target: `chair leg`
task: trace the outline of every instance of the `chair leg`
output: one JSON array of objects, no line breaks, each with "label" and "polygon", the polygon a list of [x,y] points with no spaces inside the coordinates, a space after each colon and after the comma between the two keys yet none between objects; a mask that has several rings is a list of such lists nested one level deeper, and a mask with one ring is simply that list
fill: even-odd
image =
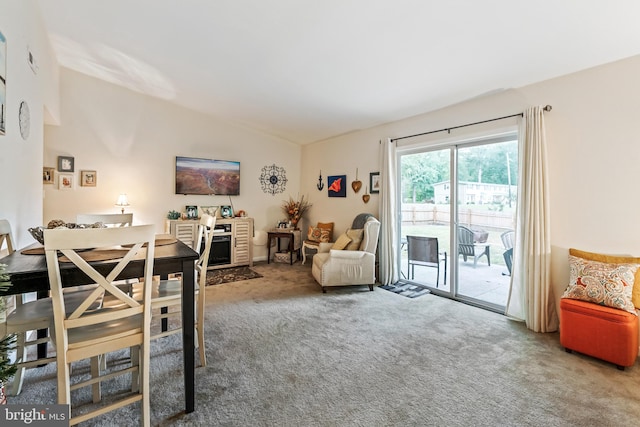
[{"label": "chair leg", "polygon": [[[102,359],[104,359],[106,355],[96,356],[91,358],[91,377],[94,379],[100,377],[101,373],[101,364]],[[93,403],[99,403],[101,400],[101,381],[92,384],[92,391]]]},{"label": "chair leg", "polygon": [[375,290],[373,288],[373,284],[369,284],[368,287],[369,285],[369,290],[371,291]]},{"label": "chair leg", "polygon": [[[23,382],[25,367],[19,366],[14,376],[11,386],[11,395],[16,396],[20,394]],[[16,363],[24,362],[25,358],[25,343],[26,339],[25,336],[26,332],[21,332],[17,334],[16,345]]]}]

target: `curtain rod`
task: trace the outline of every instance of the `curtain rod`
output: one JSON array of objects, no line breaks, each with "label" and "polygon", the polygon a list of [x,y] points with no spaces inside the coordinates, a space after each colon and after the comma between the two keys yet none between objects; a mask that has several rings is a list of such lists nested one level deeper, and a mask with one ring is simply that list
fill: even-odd
[{"label": "curtain rod", "polygon": [[[486,120],[447,128],[411,135],[391,139],[391,143],[399,140],[411,138],[436,133],[447,131],[449,134],[451,130],[486,123],[494,121],[501,120],[514,117],[523,116],[523,113],[515,114]],[[552,105],[547,105],[542,109],[547,112],[552,110]]]}]

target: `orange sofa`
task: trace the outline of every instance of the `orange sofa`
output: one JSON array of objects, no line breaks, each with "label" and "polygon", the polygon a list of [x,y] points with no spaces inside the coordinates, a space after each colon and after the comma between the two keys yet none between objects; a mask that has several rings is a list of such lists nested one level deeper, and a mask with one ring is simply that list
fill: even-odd
[{"label": "orange sofa", "polygon": [[565,298],[560,300],[560,342],[567,352],[575,351],[613,363],[622,371],[625,367],[634,365],[638,355],[639,333],[639,327],[638,316],[623,310],[599,305],[594,303]]}]

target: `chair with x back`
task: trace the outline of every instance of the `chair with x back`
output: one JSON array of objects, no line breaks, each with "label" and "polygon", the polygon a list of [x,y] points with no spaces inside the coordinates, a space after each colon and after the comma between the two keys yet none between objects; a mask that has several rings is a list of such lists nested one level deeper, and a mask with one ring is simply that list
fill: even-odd
[{"label": "chair with x back", "polygon": [[[31,338],[31,331],[42,330],[48,330],[53,320],[52,298],[48,297],[26,302],[25,295],[19,294],[15,297],[14,306],[7,314],[4,324],[0,324],[0,330],[4,329],[3,335],[15,334],[17,338],[16,343],[16,358],[15,365],[17,369],[10,387],[10,393],[15,396],[21,392],[25,370],[31,368],[56,361],[56,357],[47,355],[39,358],[37,354],[37,345],[51,342],[51,337],[46,335],[41,338]],[[0,223],[0,250],[5,242],[9,254],[15,251],[10,223],[3,219]],[[75,309],[89,292],[86,291],[75,291],[65,293],[65,303],[69,309]]]},{"label": "chair with x back", "polygon": [[[149,372],[150,350],[151,292],[155,244],[155,227],[150,225],[128,227],[79,229],[48,229],[44,231],[45,241],[45,251],[53,304],[53,337],[56,344],[58,404],[71,404],[71,415],[70,424],[74,425],[126,405],[141,401],[141,424],[150,426]],[[63,288],[71,274],[61,274],[62,263],[70,263],[91,279],[96,285],[74,310],[65,305]],[[114,284],[114,280],[135,258],[138,262],[143,253],[144,279],[142,283],[142,298],[138,301]],[[120,391],[105,404],[96,388],[101,382],[120,375],[131,375],[132,391],[124,394]],[[114,367],[113,371],[103,374],[100,369],[98,360],[102,355],[128,348],[135,349],[136,355],[131,357],[132,367]],[[92,254],[86,248],[109,248],[123,246],[119,260],[113,267],[100,263],[100,271],[87,261]],[[94,388],[94,403],[104,403],[78,416],[76,401],[71,399],[71,391],[88,386]],[[70,367],[72,362],[91,359],[91,379],[74,381],[72,386]],[[96,307],[96,302],[101,300],[107,295],[121,303],[108,306],[102,305]]]},{"label": "chair with x back", "polygon": [[[196,321],[195,328],[197,333],[200,361],[202,366],[206,366],[206,359],[204,337],[204,321],[206,277],[210,252],[213,239],[216,218],[205,214],[200,218],[195,250],[201,254],[195,266],[196,272]],[[153,283],[152,300],[154,311],[153,319],[164,319],[175,318],[181,315],[180,307],[182,303],[182,286],[181,279],[168,279]],[[155,339],[181,332],[184,324],[158,333],[152,333],[152,339]],[[172,307],[173,311],[163,310],[158,314],[157,309],[168,308]],[[135,295],[140,294],[136,290]]]}]

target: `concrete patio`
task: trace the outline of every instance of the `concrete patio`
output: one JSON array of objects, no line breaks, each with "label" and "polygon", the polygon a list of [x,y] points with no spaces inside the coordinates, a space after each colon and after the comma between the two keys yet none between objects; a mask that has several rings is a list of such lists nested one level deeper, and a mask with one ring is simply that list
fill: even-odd
[{"label": "concrete patio", "polygon": [[[506,275],[508,271],[505,265],[489,265],[481,259],[475,268],[472,261],[463,262],[461,256],[458,270],[459,280],[458,295],[472,298],[501,306],[506,306],[510,284],[510,276]],[[435,287],[436,283],[437,269],[429,267],[415,266],[415,275],[413,279],[407,274],[407,261],[403,256],[401,271],[401,278],[424,285]],[[444,263],[440,263],[440,277],[437,289],[450,292],[450,283],[452,263],[457,259],[448,257],[447,262],[447,283],[443,284]]]}]

